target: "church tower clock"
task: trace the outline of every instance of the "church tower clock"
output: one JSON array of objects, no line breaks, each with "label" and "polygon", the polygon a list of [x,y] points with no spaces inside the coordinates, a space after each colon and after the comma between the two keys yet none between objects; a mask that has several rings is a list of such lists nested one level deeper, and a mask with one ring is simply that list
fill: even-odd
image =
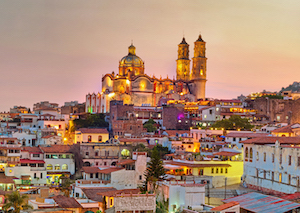
[{"label": "church tower clock", "polygon": [[193,93],[196,97],[196,99],[205,99],[205,85],[207,80],[206,79],[206,69],[207,71],[206,63],[207,59],[205,55],[206,49],[205,44],[206,46],[206,43],[202,38],[200,34],[199,37],[194,43],[194,56],[192,59],[193,62],[191,76],[191,80],[194,84]]},{"label": "church tower clock", "polygon": [[188,81],[190,78],[190,67],[189,50],[189,46],[185,40],[185,38],[184,37],[182,41],[178,46],[178,59],[176,60],[177,64],[177,68],[176,72],[177,76],[177,80],[181,80]]}]

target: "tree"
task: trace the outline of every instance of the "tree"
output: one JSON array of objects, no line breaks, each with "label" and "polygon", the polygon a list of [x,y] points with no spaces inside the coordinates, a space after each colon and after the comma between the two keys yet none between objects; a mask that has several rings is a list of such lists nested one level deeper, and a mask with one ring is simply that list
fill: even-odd
[{"label": "tree", "polygon": [[[164,156],[166,154],[170,153],[168,149],[168,147],[164,147],[160,144],[157,144],[155,147],[158,152],[160,158],[162,159]],[[152,154],[152,153],[154,150],[155,149],[151,150],[150,151],[148,154],[151,158]]]},{"label": "tree", "polygon": [[146,180],[145,185],[147,189],[148,190],[149,190],[147,186],[148,184],[148,182],[151,186],[153,193],[156,189],[156,184],[157,180],[159,180],[161,176],[165,175],[165,171],[163,166],[163,162],[160,157],[159,154],[157,147],[154,147],[152,153],[150,162],[147,163],[148,166],[145,173],[145,178]]},{"label": "tree", "polygon": [[60,187],[60,191],[64,193],[64,196],[69,197],[71,189],[71,184],[72,184],[75,182],[73,181],[68,178],[64,177],[64,175],[63,175],[59,178],[62,180],[62,184],[61,182],[59,189]]},{"label": "tree", "polygon": [[27,204],[26,201],[26,199],[29,197],[25,194],[19,195],[21,194],[17,191],[13,191],[11,194],[7,194],[5,195],[6,199],[6,202],[3,207],[4,210],[7,211],[11,209],[13,209],[12,213],[20,213],[21,210],[32,209],[32,206]]},{"label": "tree", "polygon": [[156,201],[156,213],[166,213],[170,212],[168,210],[168,201],[167,201],[161,200],[163,201]]},{"label": "tree", "polygon": [[157,126],[156,122],[152,119],[150,119],[144,123],[143,126],[143,127],[147,129],[147,132],[153,132],[157,130]]},{"label": "tree", "polygon": [[97,114],[89,114],[86,119],[76,119],[74,120],[74,124],[77,129],[80,128],[97,127],[99,128],[104,127],[108,127],[109,124],[105,121],[105,114],[101,113]]},{"label": "tree", "polygon": [[229,118],[230,119],[225,119],[218,121],[215,123],[214,123],[212,127],[215,128],[224,128],[224,130],[238,130],[236,129],[245,130],[251,130],[254,126],[250,124],[249,120],[246,118],[240,118],[242,117],[238,115],[234,115]]}]

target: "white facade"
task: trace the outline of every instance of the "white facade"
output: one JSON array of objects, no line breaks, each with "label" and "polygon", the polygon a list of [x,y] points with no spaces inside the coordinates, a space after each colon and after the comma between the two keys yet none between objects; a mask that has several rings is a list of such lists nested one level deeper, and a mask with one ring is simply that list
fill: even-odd
[{"label": "white facade", "polygon": [[244,151],[245,155],[244,160],[244,171],[243,182],[248,185],[258,188],[264,188],[268,190],[286,193],[291,194],[297,192],[299,188],[300,184],[300,150],[298,146],[288,146],[280,145],[278,141],[274,145],[267,144],[263,145],[251,144],[244,144]]},{"label": "white facade", "polygon": [[72,176],[75,172],[75,163],[73,157],[74,156],[70,153],[64,153],[66,154],[58,153],[45,153],[45,158],[44,158],[46,169],[47,167],[47,172],[70,172],[70,173]]},{"label": "white facade", "polygon": [[29,133],[29,131],[27,132],[21,131],[23,132],[16,132],[12,134],[12,137],[17,138],[22,144],[22,146],[32,146],[33,142],[35,145],[35,142],[37,138],[36,134]]},{"label": "white facade", "polygon": [[[19,166],[14,166],[16,167],[7,167],[7,169],[5,171],[5,175],[8,176],[14,176],[20,179],[21,179],[21,176],[28,175],[30,175],[31,183],[32,184],[43,185],[47,184],[47,178],[46,180],[47,174],[46,170],[44,166],[42,167]],[[18,180],[19,184],[22,184],[21,181],[22,180]]]}]

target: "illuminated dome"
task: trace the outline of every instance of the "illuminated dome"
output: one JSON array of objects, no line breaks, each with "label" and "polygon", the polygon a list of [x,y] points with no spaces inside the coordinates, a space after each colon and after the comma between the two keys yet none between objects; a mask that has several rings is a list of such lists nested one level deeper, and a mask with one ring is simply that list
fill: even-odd
[{"label": "illuminated dome", "polygon": [[119,67],[138,67],[142,68],[144,67],[144,63],[140,57],[136,56],[135,51],[135,47],[131,44],[128,49],[129,51],[127,56],[123,57],[120,61]]}]

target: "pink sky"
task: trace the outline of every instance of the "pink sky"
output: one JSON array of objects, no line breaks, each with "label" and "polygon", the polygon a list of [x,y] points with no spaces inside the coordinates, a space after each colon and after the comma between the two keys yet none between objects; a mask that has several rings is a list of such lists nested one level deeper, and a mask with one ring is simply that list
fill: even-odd
[{"label": "pink sky", "polygon": [[146,73],[150,75],[175,77],[177,50],[177,45],[181,42],[183,34],[190,45],[190,59],[193,54],[194,43],[200,32],[206,42],[208,62],[206,96],[214,98],[234,98],[239,95],[263,90],[278,91],[283,86],[287,86],[295,81],[300,81],[300,2],[296,0],[283,1],[279,0],[266,1],[256,0],[249,1],[233,0],[181,0],[151,0],[147,1],[135,0],[120,1],[112,0],[39,0],[2,0],[0,4],[0,66],[1,74],[0,83],[1,111],[7,111],[16,104],[31,107],[34,103],[46,100],[62,104],[66,101],[77,100],[84,103],[86,94],[100,91],[102,75],[113,71],[118,72],[118,61],[127,54],[127,49],[132,39],[136,48],[136,52],[145,62]]}]

